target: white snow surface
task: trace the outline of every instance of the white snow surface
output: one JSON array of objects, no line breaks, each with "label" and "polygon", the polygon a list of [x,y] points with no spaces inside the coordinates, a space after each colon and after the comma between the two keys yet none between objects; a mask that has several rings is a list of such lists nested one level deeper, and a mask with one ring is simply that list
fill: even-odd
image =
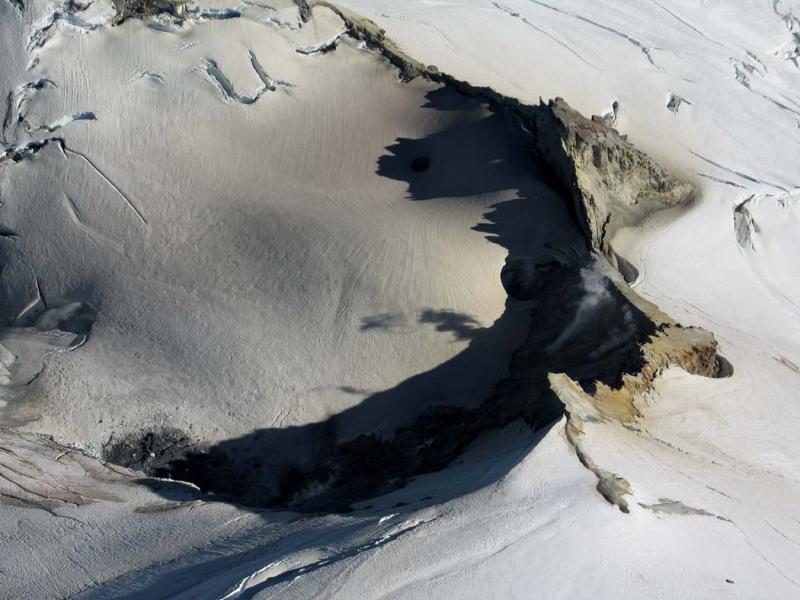
[{"label": "white snow surface", "polygon": [[[111,29],[109,7],[99,2],[78,21],[61,19],[43,35],[35,35],[60,7],[27,1],[23,12],[0,0],[0,92],[22,99],[29,127],[15,126],[13,144],[60,135],[29,160],[0,166],[1,223],[18,235],[0,239],[13,258],[1,276],[25,301],[4,311],[21,312],[40,290],[49,298],[92,300],[99,312],[89,341],[78,350],[47,354],[36,397],[8,402],[3,415],[29,433],[2,432],[1,465],[45,472],[59,490],[93,481],[85,498],[47,511],[5,503],[0,508],[0,598],[433,598],[800,599],[800,267],[800,3],[777,0],[530,0],[479,1],[343,0],[338,3],[378,23],[409,56],[476,85],[485,85],[529,103],[561,95],[585,115],[606,113],[616,100],[616,128],[671,171],[699,186],[701,196],[692,208],[618,233],[611,245],[641,272],[634,289],[683,324],[712,330],[735,373],[726,379],[707,379],[669,369],[640,405],[644,416],[635,429],[608,422],[587,422],[581,444],[597,465],[630,481],[629,515],[604,501],[565,436],[563,420],[537,435],[517,422],[477,440],[455,463],[344,515],[300,516],[196,499],[184,486],[150,489],[135,483],[136,473],[104,466],[77,451],[64,458],[35,433],[97,452],[113,431],[166,423],[213,442],[264,428],[314,423],[408,381],[420,406],[399,408],[391,396],[340,435],[398,424],[432,399],[474,405],[502,375],[528,324],[523,310],[504,314],[505,295],[498,276],[507,252],[474,229],[499,202],[525,200],[508,235],[528,239],[533,253],[549,239],[575,235],[561,201],[513,161],[515,147],[499,134],[466,136],[455,176],[469,178],[469,160],[496,155],[503,184],[463,198],[461,188],[421,190],[380,172],[378,161],[399,138],[434,140],[454,127],[488,118],[478,107],[452,113],[424,107],[432,83],[401,83],[389,65],[340,35],[342,23],[325,9],[315,9],[315,23],[301,28],[293,6],[250,3],[197,7],[189,25],[132,20]],[[238,9],[243,17],[221,20],[213,10]],[[414,377],[453,364],[439,379]],[[3,353],[3,384],[14,362]],[[336,39],[333,53],[312,52]],[[25,84],[47,79],[37,90],[24,91]],[[533,185],[536,198],[517,198]]]},{"label": "white snow surface", "polygon": [[[34,428],[45,432],[62,431],[63,440],[97,448],[109,434],[144,420],[180,428],[201,427],[194,433],[212,442],[250,432],[255,426],[284,427],[318,421],[448,361],[467,347],[469,338],[436,329],[453,317],[479,333],[502,314],[506,297],[498,277],[506,252],[473,229],[496,204],[514,198],[525,166],[513,164],[506,174],[508,189],[489,190],[463,200],[457,183],[450,198],[427,193],[419,202],[408,196],[406,183],[378,173],[382,154],[392,171],[390,147],[398,138],[416,139],[473,120],[477,131],[463,139],[464,163],[490,155],[505,161],[513,151],[496,131],[494,140],[481,134],[487,122],[479,107],[455,116],[433,109],[418,109],[434,86],[420,82],[403,85],[381,61],[347,43],[332,55],[308,56],[294,51],[303,40],[245,18],[199,23],[178,33],[159,32],[134,19],[115,29],[57,39],[63,48],[43,47],[36,75],[57,83],[30,96],[25,117],[32,122],[52,122],[50,115],[90,110],[97,119],[64,125],[65,153],[52,143],[31,160],[7,169],[4,194],[29,200],[6,206],[5,221],[18,235],[13,248],[31,268],[19,284],[34,289],[34,274],[49,297],[85,297],[100,310],[87,351],[65,355],[45,372],[52,399]],[[436,395],[442,403],[477,403],[506,371],[509,353],[520,343],[526,317],[520,310],[477,351],[405,395],[421,405]],[[536,233],[539,211],[568,213],[552,193],[520,216],[516,227],[535,238],[558,234]],[[413,417],[405,404],[399,412]]]}]

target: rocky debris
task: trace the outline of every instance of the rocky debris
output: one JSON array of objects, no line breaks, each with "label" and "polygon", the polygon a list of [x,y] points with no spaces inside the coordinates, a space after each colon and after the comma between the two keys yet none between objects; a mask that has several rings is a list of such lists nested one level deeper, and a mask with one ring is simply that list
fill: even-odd
[{"label": "rocky debris", "polygon": [[180,18],[185,15],[186,2],[181,2],[174,0],[113,0],[114,6],[116,10],[116,15],[112,23],[119,24],[130,18],[142,18],[165,14],[176,18]]},{"label": "rocky debris", "polygon": [[666,108],[675,114],[679,113],[680,106],[683,104],[691,105],[692,103],[680,96],[673,93],[669,93],[667,97],[666,104]]},{"label": "rocky debris", "polygon": [[179,430],[172,428],[158,428],[130,434],[118,439],[112,437],[106,445],[103,454],[103,459],[111,463],[135,470],[154,474],[162,471],[170,462],[183,457],[189,452],[198,451],[198,446],[185,434]]},{"label": "rocky debris", "polygon": [[306,0],[295,0],[295,4],[297,5],[300,18],[303,23],[308,22],[312,17],[311,4]]}]

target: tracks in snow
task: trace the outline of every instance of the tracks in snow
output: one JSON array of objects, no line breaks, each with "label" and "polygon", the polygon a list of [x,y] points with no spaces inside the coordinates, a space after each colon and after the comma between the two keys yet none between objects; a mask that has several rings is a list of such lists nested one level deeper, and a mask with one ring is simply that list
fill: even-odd
[{"label": "tracks in snow", "polygon": [[72,155],[76,156],[84,161],[96,173],[110,185],[124,201],[129,208],[136,216],[141,223],[147,227],[148,223],[143,213],[117,184],[86,155],[78,151],[70,149],[64,144],[62,139],[60,146],[62,151],[68,156]]},{"label": "tracks in snow", "polygon": [[510,8],[503,5],[495,1],[491,3],[497,8],[510,16],[519,20],[526,25],[532,28],[552,40],[575,56],[577,58],[589,66],[595,69],[599,69],[598,67],[586,59],[573,48],[557,37],[529,21],[529,20],[518,12],[514,11]]},{"label": "tracks in snow", "polygon": [[[288,581],[287,585],[277,593],[282,592],[301,576],[309,574],[317,570],[354,557],[390,543],[420,526],[431,522],[437,518],[433,517],[428,519],[413,518],[388,528],[384,534],[375,539],[364,542],[356,546],[317,560],[300,560],[293,566],[291,560],[283,559],[271,562],[263,567],[259,568],[244,578],[220,600],[236,600],[253,594],[277,583]],[[379,525],[393,517],[393,516],[380,518]]]},{"label": "tracks in snow", "polygon": [[16,163],[29,159],[38,152],[52,143],[56,144],[64,157],[75,156],[83,161],[111,187],[119,195],[141,223],[147,227],[148,223],[143,213],[122,189],[99,167],[84,153],[69,148],[62,137],[53,136],[42,140],[31,141],[19,147],[7,148],[0,158],[0,166],[9,162]]},{"label": "tracks in snow", "polygon": [[[757,178],[748,174],[742,172],[726,166],[712,160],[691,150],[690,153],[708,164],[728,173],[735,175],[749,182],[768,186],[779,190],[788,193],[788,189],[778,184]],[[733,182],[716,179],[707,175],[701,175],[703,176],[728,185],[733,185],[739,187],[744,187]]]},{"label": "tracks in snow", "polygon": [[656,64],[652,56],[651,51],[657,48],[648,46],[632,36],[622,31],[604,24],[600,23],[582,15],[573,13],[551,5],[539,0],[527,0],[530,2],[558,13],[571,17],[612,34],[625,40],[632,45],[639,49],[645,56],[650,64],[660,70],[664,70],[660,66]]},{"label": "tracks in snow", "polygon": [[711,38],[698,28],[672,11],[656,0],[650,0],[652,4],[653,4],[669,15],[675,20],[683,25],[704,39],[718,46],[723,46],[725,45]]}]

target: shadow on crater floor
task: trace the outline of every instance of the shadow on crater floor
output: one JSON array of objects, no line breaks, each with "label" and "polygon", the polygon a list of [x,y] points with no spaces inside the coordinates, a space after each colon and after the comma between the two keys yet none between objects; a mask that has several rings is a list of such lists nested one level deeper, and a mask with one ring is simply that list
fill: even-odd
[{"label": "shadow on crater floor", "polygon": [[[442,469],[483,433],[521,419],[534,429],[548,426],[562,414],[562,406],[549,388],[547,372],[564,372],[589,387],[597,380],[617,385],[623,372],[631,372],[642,366],[637,344],[654,332],[652,323],[628,303],[592,264],[585,243],[565,201],[545,183],[527,134],[499,114],[490,113],[474,99],[464,98],[452,90],[442,89],[429,93],[424,108],[443,112],[442,129],[421,139],[397,139],[376,162],[378,175],[407,183],[409,201],[466,201],[480,195],[513,190],[516,199],[497,201],[473,228],[507,250],[509,259],[502,283],[525,302],[509,298],[504,312],[491,327],[480,327],[472,316],[440,307],[421,307],[417,319],[469,344],[460,354],[429,371],[410,378],[391,389],[371,394],[361,403],[322,422],[295,427],[262,429],[206,448],[194,446],[178,432],[168,432],[162,449],[156,432],[148,432],[147,448],[142,448],[142,436],[121,440],[109,451],[116,463],[143,469],[149,474],[189,481],[219,498],[258,507],[287,507],[301,511],[348,511],[356,501],[397,490],[413,477]],[[528,338],[511,360],[510,377],[498,383],[480,406],[441,405],[464,373],[476,369],[496,351],[497,341],[519,334],[519,310],[530,314]],[[361,330],[397,327],[396,314],[364,316]],[[408,412],[405,425],[386,432],[381,427],[383,415],[400,407]],[[411,164],[421,156],[429,161],[425,171],[414,170]]]}]

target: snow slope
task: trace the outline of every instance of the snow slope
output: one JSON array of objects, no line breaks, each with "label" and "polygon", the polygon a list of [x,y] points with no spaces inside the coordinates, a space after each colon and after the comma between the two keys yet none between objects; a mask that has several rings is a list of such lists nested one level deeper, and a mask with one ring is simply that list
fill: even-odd
[{"label": "snow slope", "polygon": [[[31,268],[19,285],[33,291],[35,274],[46,297],[80,298],[99,309],[86,352],[60,355],[43,375],[50,399],[34,428],[98,449],[112,433],[165,424],[213,442],[246,433],[256,426],[285,427],[319,421],[471,349],[470,354],[406,392],[396,420],[413,418],[415,403],[475,404],[506,371],[510,352],[520,343],[526,317],[523,311],[503,315],[506,297],[498,276],[507,252],[473,227],[485,222],[492,208],[532,186],[542,190],[493,231],[525,239],[530,252],[571,226],[561,201],[530,176],[518,142],[505,141],[507,130],[474,103],[451,99],[457,106],[440,110],[451,94],[428,96],[436,87],[422,82],[404,84],[370,54],[343,42],[334,54],[297,53],[343,28],[330,11],[322,11],[312,37],[247,19],[213,20],[167,34],[136,20],[89,35],[65,35],[42,46],[32,75],[55,83],[28,95],[24,118],[33,123],[59,123],[62,115],[89,110],[95,118],[59,127],[66,151],[51,143],[30,160],[5,170],[4,194],[31,200],[6,206],[4,223],[18,235],[6,245]],[[472,171],[485,160],[497,160],[496,177],[486,185],[462,176],[455,184],[430,187],[421,179],[409,195],[403,165],[408,153],[433,154],[437,171]],[[359,429],[392,425],[388,401],[379,415]],[[543,217],[554,230],[536,232]]]},{"label": "snow slope", "polygon": [[[93,458],[60,449],[30,434],[5,432],[0,464],[45,484],[44,496],[79,486],[78,495],[33,509],[19,480],[3,482],[2,597],[161,598],[800,598],[800,488],[797,391],[800,387],[798,178],[800,5],[779,0],[448,1],[343,0],[340,4],[376,22],[408,55],[461,79],[529,102],[561,95],[585,114],[607,114],[631,141],[701,190],[696,205],[618,233],[611,246],[640,272],[633,289],[684,324],[712,330],[734,375],[712,380],[669,369],[638,404],[642,417],[628,426],[601,418],[564,384],[560,392],[583,422],[576,439],[562,420],[537,434],[518,422],[480,438],[454,463],[343,515],[301,516],[216,503],[187,487],[136,483],[137,474],[116,468],[110,481]],[[61,134],[29,160],[1,167],[2,223],[19,236],[0,240],[10,255],[26,262],[3,268],[4,286],[17,286],[3,311],[18,313],[35,294],[34,271],[45,298],[82,300],[98,307],[89,342],[76,351],[49,356],[34,395],[7,404],[4,418],[96,451],[113,431],[168,424],[213,442],[267,425],[282,427],[314,422],[431,369],[436,375],[410,387],[421,408],[445,386],[448,400],[474,404],[504,372],[528,317],[507,308],[498,275],[508,250],[472,228],[481,223],[534,254],[548,241],[579,245],[560,199],[522,164],[507,132],[480,125],[493,117],[461,97],[431,99],[433,83],[399,83],[392,68],[344,37],[340,20],[323,8],[302,28],[292,6],[231,5],[242,17],[195,8],[200,21],[174,32],[167,21],[101,26],[112,14],[99,5],[79,23],[58,23],[40,49],[26,39],[51,14],[45,4],[28,4],[22,13],[5,1],[0,7],[3,91],[45,78],[56,83],[26,95],[25,112],[36,133],[17,126],[15,144]],[[437,147],[460,152],[446,163],[460,184],[428,188],[392,169],[392,157],[430,154],[435,169]],[[630,483],[626,515],[595,491],[597,479],[576,457],[575,439],[585,459]],[[410,416],[390,401],[349,431],[363,431]],[[493,185],[482,190],[469,164],[498,159]],[[492,222],[491,208],[520,196],[521,208],[504,223]],[[72,460],[91,466],[76,474],[60,465]],[[335,52],[314,53],[337,37]],[[452,371],[437,370],[468,352]]]}]

